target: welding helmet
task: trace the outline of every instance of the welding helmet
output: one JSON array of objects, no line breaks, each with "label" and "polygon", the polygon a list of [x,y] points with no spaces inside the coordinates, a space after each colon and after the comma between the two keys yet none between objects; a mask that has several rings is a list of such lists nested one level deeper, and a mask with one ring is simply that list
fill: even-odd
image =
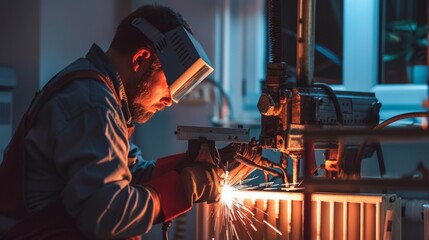
[{"label": "welding helmet", "polygon": [[203,49],[197,40],[181,25],[165,33],[161,32],[144,18],[137,18],[132,21],[132,25],[137,28],[152,42],[154,46],[164,72],[171,92],[172,100],[177,103],[182,97],[188,93],[210,74],[213,70],[213,69],[207,56]]}]

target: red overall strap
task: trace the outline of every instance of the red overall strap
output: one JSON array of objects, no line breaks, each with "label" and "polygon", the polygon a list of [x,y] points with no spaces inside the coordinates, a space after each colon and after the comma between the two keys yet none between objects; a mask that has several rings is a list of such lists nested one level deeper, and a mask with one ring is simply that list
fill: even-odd
[{"label": "red overall strap", "polygon": [[60,199],[50,204],[35,214],[29,215],[25,204],[24,193],[25,161],[25,157],[24,140],[38,113],[44,105],[54,94],[72,81],[78,79],[92,79],[102,81],[114,94],[119,105],[122,105],[117,95],[112,82],[107,78],[98,72],[90,70],[78,70],[76,71],[67,73],[55,80],[42,92],[33,101],[34,106],[31,106],[22,119],[15,133],[13,138],[5,152],[3,162],[0,166],[0,212],[4,213],[11,217],[23,220],[14,226],[6,235],[3,239],[59,239],[58,237],[63,234],[71,237],[66,239],[82,239],[81,234],[75,230],[74,221],[67,213]]}]

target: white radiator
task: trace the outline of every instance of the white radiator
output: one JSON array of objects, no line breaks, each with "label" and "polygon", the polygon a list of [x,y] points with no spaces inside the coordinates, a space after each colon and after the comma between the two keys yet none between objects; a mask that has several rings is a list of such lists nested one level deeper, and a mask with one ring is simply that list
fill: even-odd
[{"label": "white radiator", "polygon": [[[247,207],[249,211],[245,210],[234,214],[234,221],[228,222],[218,215],[219,206],[206,205],[197,211],[197,234],[196,239],[219,240],[247,239],[260,240],[298,240],[303,239],[303,194],[294,192],[245,191],[240,193],[241,199],[237,201]],[[380,195],[358,194],[336,194],[319,193],[312,194],[311,229],[305,231],[311,231],[311,239],[322,240],[352,240],[356,239],[365,240],[378,240],[401,239],[401,199],[392,194]]]}]

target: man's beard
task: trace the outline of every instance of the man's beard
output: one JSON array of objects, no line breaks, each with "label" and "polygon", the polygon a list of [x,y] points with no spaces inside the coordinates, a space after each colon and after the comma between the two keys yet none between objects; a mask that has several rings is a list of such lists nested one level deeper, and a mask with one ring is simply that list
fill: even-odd
[{"label": "man's beard", "polygon": [[134,122],[141,123],[139,124],[147,122],[154,114],[154,112],[148,112],[143,109],[139,107],[133,107],[132,105],[131,112],[132,118]]},{"label": "man's beard", "polygon": [[137,94],[131,99],[129,99],[130,109],[131,115],[134,122],[140,123],[144,123],[148,121],[154,114],[154,112],[149,112],[145,107],[138,103],[136,101],[137,98],[140,99],[144,97],[150,97],[149,89],[151,85],[151,81],[149,79],[145,81],[141,81],[137,86]]}]

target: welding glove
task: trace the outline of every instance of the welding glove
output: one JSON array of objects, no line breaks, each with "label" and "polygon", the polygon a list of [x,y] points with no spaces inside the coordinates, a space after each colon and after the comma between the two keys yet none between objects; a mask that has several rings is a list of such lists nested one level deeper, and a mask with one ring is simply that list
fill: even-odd
[{"label": "welding glove", "polygon": [[207,144],[201,144],[197,155],[192,163],[192,165],[185,167],[181,170],[181,178],[184,185],[186,196],[187,194],[187,200],[191,203],[207,202],[209,203],[218,202],[220,198],[220,194],[223,182],[224,173],[222,169],[216,166]]},{"label": "welding glove", "polygon": [[195,161],[190,162],[186,153],[174,155],[158,160],[155,166],[153,177],[150,181],[139,183],[150,188],[158,195],[158,200],[161,205],[161,217],[157,217],[163,221],[168,221],[190,210],[194,202],[215,202],[219,201],[221,188],[223,183],[222,175],[224,175],[223,170],[212,164],[211,156],[206,147],[202,147]]},{"label": "welding glove", "polygon": [[227,180],[229,184],[236,184],[245,179],[249,174],[255,170],[255,166],[250,166],[239,161],[239,155],[254,163],[259,166],[261,163],[262,148],[256,145],[255,140],[253,139],[248,143],[232,143],[219,150],[219,154],[221,162],[225,165],[228,165],[229,174]]},{"label": "welding glove", "polygon": [[220,194],[222,187],[222,176],[218,176],[218,167],[211,164],[202,162],[203,163],[197,163],[193,166],[183,168],[180,175],[188,202],[193,203],[207,202],[209,203],[218,202],[220,199]]}]

